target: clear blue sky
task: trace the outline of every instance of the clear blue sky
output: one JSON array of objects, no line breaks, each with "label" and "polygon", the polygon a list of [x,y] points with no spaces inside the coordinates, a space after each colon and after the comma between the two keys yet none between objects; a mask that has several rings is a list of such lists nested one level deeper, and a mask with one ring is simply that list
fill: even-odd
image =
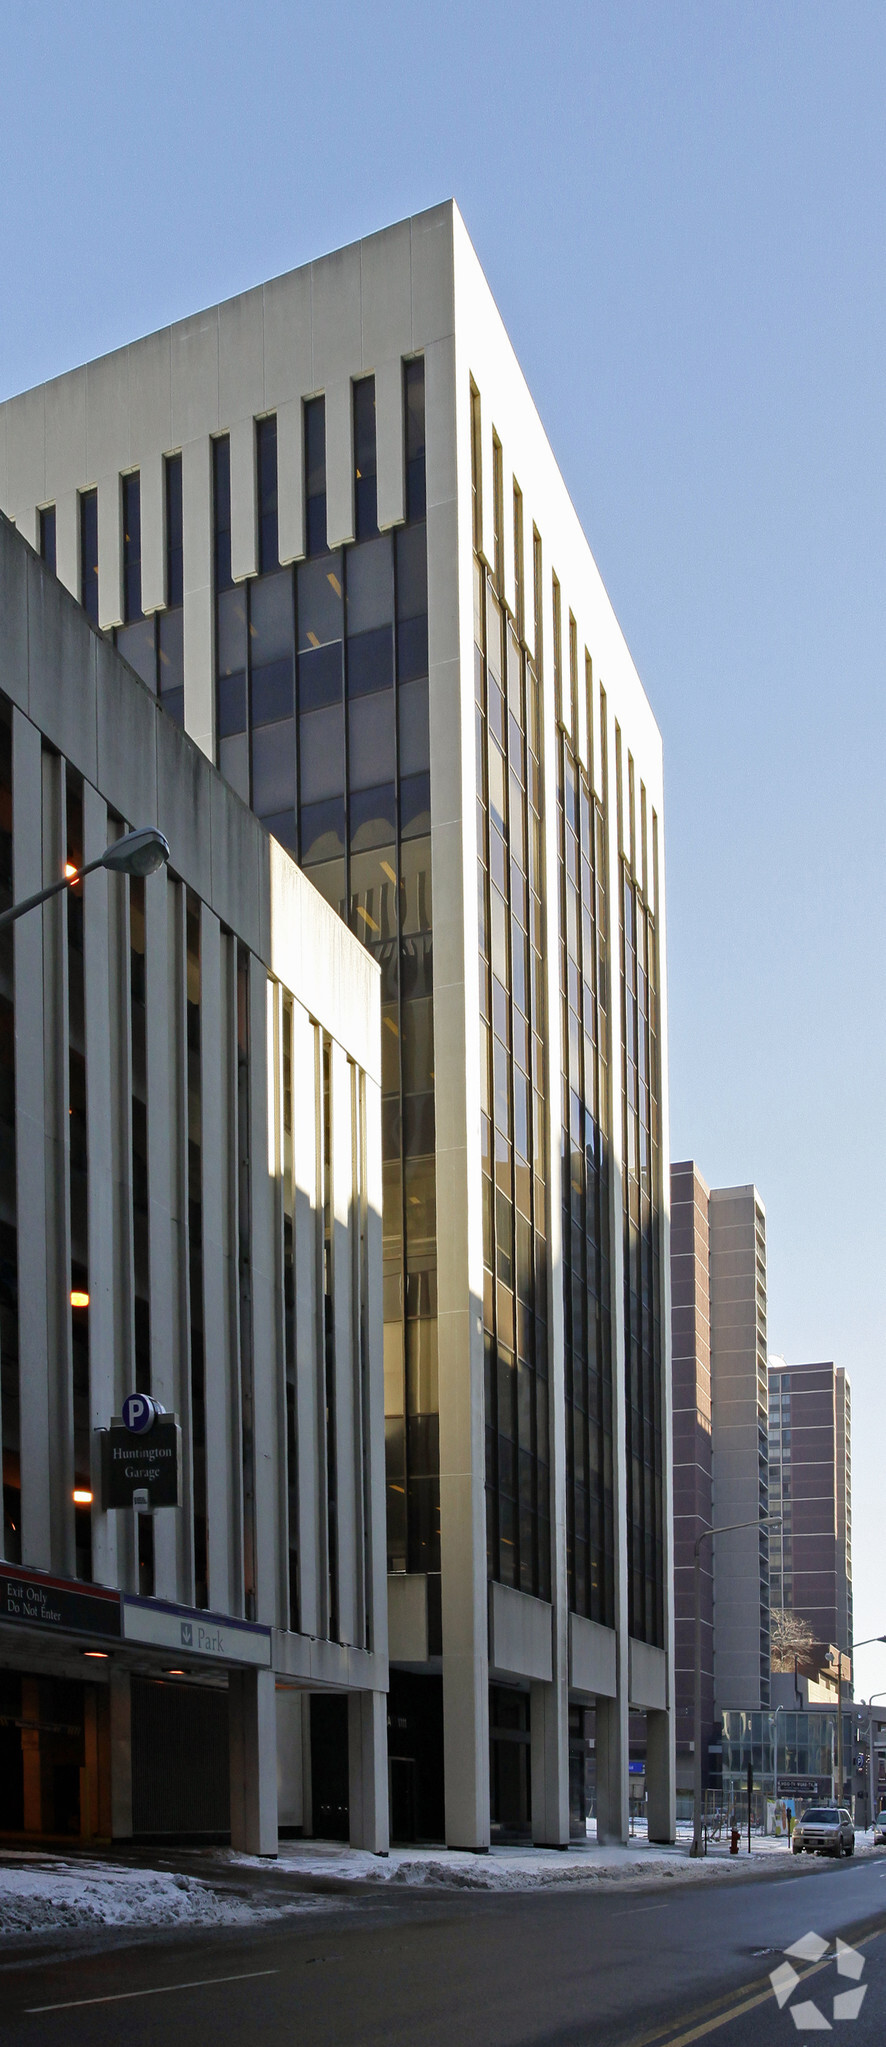
[{"label": "clear blue sky", "polygon": [[[874,0],[612,0],[340,5],[47,1],[38,9],[0,0],[4,204],[0,218],[0,397],[449,195],[457,198],[516,347],[665,736],[673,1156],[694,1156],[713,1185],[756,1180],[768,1209],[771,1346],[793,1361],[832,1357],[849,1368],[854,1388],[856,1634],[886,1632],[881,1469],[886,1442],[884,1375],[884,741],[886,10]],[[886,1687],[886,1648],[858,1666],[862,1689]]]}]

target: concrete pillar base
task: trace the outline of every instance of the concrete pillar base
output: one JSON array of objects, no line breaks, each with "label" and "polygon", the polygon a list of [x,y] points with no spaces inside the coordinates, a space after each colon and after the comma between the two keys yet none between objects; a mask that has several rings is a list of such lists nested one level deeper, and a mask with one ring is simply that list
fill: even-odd
[{"label": "concrete pillar base", "polygon": [[669,1843],[675,1841],[675,1762],[671,1715],[665,1711],[646,1710],[647,1738],[646,1769],[648,1836],[650,1841]]},{"label": "concrete pillar base", "polygon": [[569,1842],[569,1795],[568,1700],[564,1689],[555,1683],[538,1681],[530,1685],[531,1771],[532,1801],[532,1837],[534,1846],[567,1847]]},{"label": "concrete pillar base", "polygon": [[379,1692],[353,1692],[348,1699],[349,1781],[349,1838],[351,1846],[386,1856],[389,1849],[389,1814],[387,1748],[387,1695]]},{"label": "concrete pillar base", "polygon": [[627,1842],[629,1834],[627,1710],[620,1700],[597,1698],[596,1710],[597,1840],[602,1843]]},{"label": "concrete pillar base", "polygon": [[133,1830],[130,1676],[128,1672],[112,1669],[109,1680],[110,1815],[110,1833],[113,1840],[130,1840]]},{"label": "concrete pillar base", "polygon": [[277,1787],[277,1740],[275,1682],[273,1671],[248,1669],[229,1672],[231,1831],[231,1846],[239,1851],[259,1856],[275,1857],[278,1850]]}]

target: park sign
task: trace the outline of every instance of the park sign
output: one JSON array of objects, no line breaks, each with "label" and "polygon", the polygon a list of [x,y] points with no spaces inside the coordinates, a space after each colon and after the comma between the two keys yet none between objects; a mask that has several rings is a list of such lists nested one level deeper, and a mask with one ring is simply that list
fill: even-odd
[{"label": "park sign", "polygon": [[180,1497],[181,1431],[176,1416],[155,1411],[148,1426],[137,1433],[121,1419],[114,1418],[109,1428],[101,1433],[102,1497],[104,1510],[139,1507],[150,1509],[179,1506]]}]

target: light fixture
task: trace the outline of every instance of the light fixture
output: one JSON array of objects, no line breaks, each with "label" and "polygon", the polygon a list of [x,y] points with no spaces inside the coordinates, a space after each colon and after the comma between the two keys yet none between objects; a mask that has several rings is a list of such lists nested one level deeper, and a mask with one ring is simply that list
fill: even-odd
[{"label": "light fixture", "polygon": [[77,876],[79,870],[76,865],[66,860],[64,867],[64,874],[67,879],[72,879]]},{"label": "light fixture", "polygon": [[92,1491],[86,1488],[78,1488],[74,1489],[72,1496],[74,1504],[79,1505],[92,1505],[94,1496]]},{"label": "light fixture", "polygon": [[183,1677],[186,1673],[180,1669],[169,1669],[164,1674],[171,1677]]},{"label": "light fixture", "polygon": [[95,1651],[82,1651],[85,1658],[93,1660],[108,1660],[108,1652]]},{"label": "light fixture", "polygon": [[90,1297],[87,1291],[80,1289],[72,1289],[70,1293],[70,1304],[73,1309],[83,1309],[88,1307],[90,1302]]},{"label": "light fixture", "polygon": [[147,877],[169,861],[169,847],[166,838],[156,827],[145,827],[129,832],[106,849],[100,864],[110,871],[122,872],[138,878]]}]

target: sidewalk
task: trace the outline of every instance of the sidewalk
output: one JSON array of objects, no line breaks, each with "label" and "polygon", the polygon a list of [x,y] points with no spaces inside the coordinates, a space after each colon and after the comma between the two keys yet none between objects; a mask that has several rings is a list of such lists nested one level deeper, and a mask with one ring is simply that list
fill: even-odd
[{"label": "sidewalk", "polygon": [[[494,1847],[485,1855],[416,1847],[394,1849],[383,1858],[336,1843],[282,1840],[277,1861],[262,1861],[222,1848],[138,1849],[63,1855],[36,1849],[0,1849],[0,1939],[5,1944],[23,1937],[98,1928],[152,1929],[247,1926],[294,1915],[323,1912],[380,1887],[509,1893],[564,1887],[604,1891],[616,1886],[628,1894],[681,1885],[777,1875],[780,1869],[798,1876],[831,1866],[814,1857],[791,1857],[787,1842],[752,1836],[752,1852],[730,1856],[727,1842],[711,1844],[707,1857],[694,1861],[689,1854],[691,1831],[684,1827],[674,1845],[651,1844],[639,1833],[626,1845],[598,1846],[594,1837],[561,1851],[523,1846]],[[864,1834],[857,1836],[856,1855],[883,1855]]]}]

